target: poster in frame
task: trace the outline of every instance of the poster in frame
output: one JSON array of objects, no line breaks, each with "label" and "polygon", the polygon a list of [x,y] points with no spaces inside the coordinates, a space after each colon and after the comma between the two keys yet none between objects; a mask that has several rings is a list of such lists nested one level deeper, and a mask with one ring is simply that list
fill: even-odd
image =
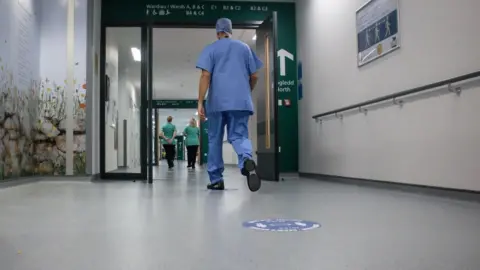
[{"label": "poster in frame", "polygon": [[356,15],[357,52],[357,65],[360,67],[400,48],[399,13],[399,0],[370,0],[357,10]]}]

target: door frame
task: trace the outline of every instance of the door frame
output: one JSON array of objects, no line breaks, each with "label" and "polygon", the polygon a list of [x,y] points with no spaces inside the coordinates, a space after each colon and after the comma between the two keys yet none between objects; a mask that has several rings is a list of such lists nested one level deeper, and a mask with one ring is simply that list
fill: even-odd
[{"label": "door frame", "polygon": [[[151,120],[153,108],[152,78],[153,66],[152,60],[153,42],[152,37],[154,28],[209,28],[214,29],[215,21],[210,22],[192,23],[171,22],[173,23],[164,22],[160,23],[149,22],[147,23],[108,23],[102,22],[101,31],[100,58],[100,120],[100,178],[107,180],[137,180],[148,181],[148,183],[153,183],[153,165],[151,162],[153,155],[152,151],[147,150],[152,141],[152,124],[147,123]],[[141,57],[141,85],[140,94],[141,98],[140,107],[140,149],[141,173],[114,173],[105,171],[105,156],[106,152],[105,147],[105,102],[106,48],[106,28],[125,28],[129,27],[141,29],[141,54],[148,57]],[[247,21],[240,23],[234,23],[232,27],[242,29],[256,29],[265,21]],[[276,174],[279,175],[279,158],[278,123],[275,123],[275,144]],[[274,102],[276,116],[278,116],[278,104]],[[277,87],[278,81],[275,75],[275,90]],[[276,97],[278,93],[274,91]],[[269,15],[264,19],[268,19]],[[273,34],[277,37],[277,33]],[[277,75],[277,71],[273,73]]]},{"label": "door frame", "polygon": [[[277,11],[272,11],[265,19],[263,22],[271,21],[272,26],[271,33],[271,37],[273,44],[272,52],[273,58],[271,59],[271,63],[274,69],[272,75],[271,81],[274,82],[273,89],[269,89],[271,92],[272,98],[268,99],[265,96],[265,101],[268,103],[272,103],[268,106],[273,106],[273,115],[274,113],[273,122],[273,144],[272,146],[274,151],[273,154],[273,165],[275,170],[273,179],[266,179],[262,178],[263,181],[280,181],[279,142],[279,138],[278,117],[279,113],[278,98],[278,94],[277,87],[279,79],[278,72],[278,60],[276,56],[276,52],[278,51],[278,36]],[[260,163],[260,153],[266,155],[266,152],[262,153],[258,151],[259,149],[257,148],[257,162],[259,166],[263,167]],[[265,60],[264,62],[264,69],[265,74],[270,72],[268,64]],[[268,119],[268,115],[265,115],[265,123],[262,122],[262,126],[264,123],[270,127],[272,123],[268,124],[270,119]],[[258,130],[263,128],[259,127],[258,117],[257,120],[257,137],[258,135]],[[266,138],[270,136],[266,129],[264,134]],[[269,88],[272,86],[267,82]],[[257,111],[258,109],[258,100],[257,102]],[[258,32],[257,34],[257,42],[258,40]],[[260,171],[256,172],[260,175]],[[268,51],[271,48],[267,48]],[[267,149],[263,149],[264,152]],[[257,141],[257,146],[259,144]]]}]

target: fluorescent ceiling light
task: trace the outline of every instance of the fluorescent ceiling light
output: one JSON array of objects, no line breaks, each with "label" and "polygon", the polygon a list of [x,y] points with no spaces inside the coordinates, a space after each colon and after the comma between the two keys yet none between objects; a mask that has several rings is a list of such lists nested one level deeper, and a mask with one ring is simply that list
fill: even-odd
[{"label": "fluorescent ceiling light", "polygon": [[139,49],[134,47],[131,48],[132,54],[134,61],[140,62],[141,60],[141,53]]},{"label": "fluorescent ceiling light", "polygon": [[256,40],[257,37],[256,34],[252,37],[252,40]]}]

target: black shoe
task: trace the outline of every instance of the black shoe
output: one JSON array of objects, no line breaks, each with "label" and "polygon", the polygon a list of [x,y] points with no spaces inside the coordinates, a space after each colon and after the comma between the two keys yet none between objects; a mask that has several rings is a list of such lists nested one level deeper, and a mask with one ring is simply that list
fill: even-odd
[{"label": "black shoe", "polygon": [[225,181],[220,181],[218,182],[217,182],[213,184],[211,183],[207,185],[207,189],[212,190],[223,190],[225,189],[224,182]]},{"label": "black shoe", "polygon": [[247,183],[250,190],[250,191],[255,192],[259,190],[261,186],[261,181],[256,172],[256,165],[254,161],[252,160],[246,160],[243,167],[241,171],[242,175],[246,176],[247,178]]},{"label": "black shoe", "polygon": [[187,168],[192,168],[192,165],[188,165]]}]

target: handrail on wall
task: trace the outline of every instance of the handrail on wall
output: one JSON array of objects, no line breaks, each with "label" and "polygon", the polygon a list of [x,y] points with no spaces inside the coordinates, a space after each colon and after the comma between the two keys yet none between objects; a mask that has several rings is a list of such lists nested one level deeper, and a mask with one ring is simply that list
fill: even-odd
[{"label": "handrail on wall", "polygon": [[[331,115],[337,115],[338,113],[347,111],[358,108],[361,112],[363,107],[377,103],[393,99],[395,103],[396,98],[417,93],[439,87],[466,80],[472,79],[480,76],[480,71],[467,74],[453,78],[422,86],[388,95],[376,98],[366,101],[348,106],[315,115],[311,118],[316,119]],[[457,91],[454,89],[449,89],[452,91]]]}]

